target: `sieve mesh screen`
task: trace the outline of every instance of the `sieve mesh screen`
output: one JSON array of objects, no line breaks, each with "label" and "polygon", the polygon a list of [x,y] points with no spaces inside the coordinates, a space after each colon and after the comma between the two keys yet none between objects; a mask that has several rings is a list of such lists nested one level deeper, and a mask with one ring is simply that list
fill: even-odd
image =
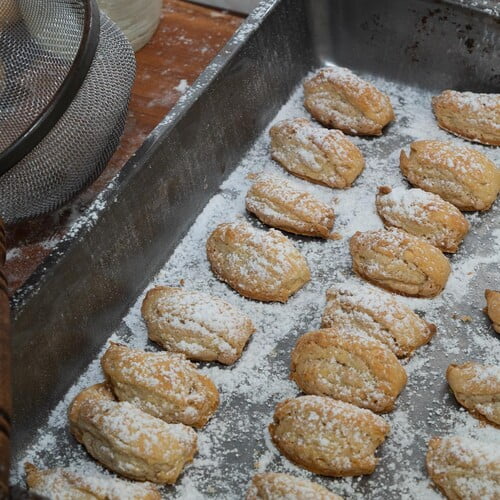
[{"label": "sieve mesh screen", "polygon": [[[135,72],[135,60],[132,48],[120,30],[105,15],[101,14],[99,42],[89,70],[76,95],[62,116],[39,143],[20,161],[0,177],[0,214],[8,223],[31,217],[53,210],[67,201],[98,176],[117,147],[124,126],[128,101]],[[68,73],[82,42],[85,12],[86,1],[54,0],[2,0],[0,11],[0,151],[4,150],[24,132],[51,101]]]}]

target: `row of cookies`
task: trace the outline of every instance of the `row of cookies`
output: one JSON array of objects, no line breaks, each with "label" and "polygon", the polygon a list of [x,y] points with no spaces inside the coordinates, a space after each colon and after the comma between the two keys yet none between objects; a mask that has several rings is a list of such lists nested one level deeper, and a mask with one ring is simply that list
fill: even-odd
[{"label": "row of cookies", "polygon": [[[302,344],[315,347],[315,342],[304,342],[307,337],[322,335],[333,341],[330,347],[337,348],[344,346],[344,353],[351,356],[359,355],[365,361],[382,356],[379,365],[371,367],[376,378],[376,387],[361,384],[360,391],[349,385],[355,369],[349,368],[340,374],[339,384],[333,384],[333,389],[354,389],[337,397],[346,401],[345,407],[356,415],[357,409],[350,402],[379,411],[387,411],[394,405],[394,401],[406,381],[406,374],[395,356],[405,357],[411,355],[415,349],[427,342],[435,331],[435,327],[422,319],[387,293],[374,289],[370,292],[361,288],[355,292],[344,290],[330,290],[323,320],[323,326],[330,329],[307,334],[297,343],[294,378],[299,386],[308,382],[303,367],[308,371],[307,361],[308,350]],[[193,359],[199,359],[199,342],[210,340],[211,335],[228,323],[218,303],[220,299],[210,299],[207,295],[171,287],[158,287],[148,292],[144,301],[142,311],[147,325],[150,338],[168,349],[180,350]],[[335,375],[335,356],[325,357],[325,362],[331,365],[324,367],[326,372]],[[239,329],[231,334],[239,336],[245,324],[241,315],[239,322],[233,318],[229,324]],[[346,446],[337,448],[339,453],[337,460],[346,459]],[[341,323],[342,329],[338,336],[328,333],[337,331],[332,326]],[[179,345],[179,338],[185,338],[187,344],[196,344],[186,351],[186,344]],[[199,323],[210,324],[210,330],[199,331]],[[307,393],[322,394],[321,390],[308,388]],[[369,338],[355,333],[362,327]],[[366,372],[358,375],[361,380],[371,373]],[[346,467],[341,473],[346,474],[354,471]],[[336,397],[336,393],[329,393],[328,396]],[[376,461],[372,456],[373,468]],[[373,394],[379,397],[375,402]],[[353,426],[357,423],[354,417]],[[339,423],[339,429],[344,425]],[[190,307],[186,308],[187,301]],[[398,378],[393,380],[395,374]]]},{"label": "row of cookies", "polygon": [[[234,362],[234,358],[239,356],[248,337],[251,333],[239,336],[236,347],[229,342],[224,337],[224,333],[219,330],[215,332],[214,341],[206,341],[211,338],[212,328],[206,328],[210,335],[204,335],[197,332],[197,328],[184,327],[184,322],[179,320],[184,316],[182,314],[176,317],[181,326],[177,325],[173,326],[176,321],[170,320],[170,329],[165,330],[157,325],[162,321],[157,318],[165,316],[152,308],[148,312],[147,308],[143,307],[144,318],[151,317],[151,327],[148,320],[148,330],[150,334],[150,338],[161,344],[168,349],[183,352],[191,359],[199,359],[208,361],[215,360],[222,362]],[[198,327],[201,322],[200,318],[206,317],[207,312],[206,310],[199,315],[193,314],[197,317],[193,320]],[[190,339],[186,339],[186,332],[192,332],[194,329],[194,343]],[[153,303],[156,307],[161,300],[149,300],[148,303]],[[157,295],[167,294],[164,289],[160,291],[156,290]],[[275,484],[275,481],[266,480],[264,483],[269,484]],[[325,235],[324,226],[320,224],[320,229]],[[176,303],[179,297],[171,299],[173,303]],[[300,205],[300,200],[296,200],[296,205]],[[222,347],[219,341],[223,338]],[[333,226],[333,217],[330,218]],[[247,208],[249,205],[247,196]],[[289,477],[285,481],[290,482]],[[189,296],[192,292],[187,292]],[[286,229],[286,226],[280,229]],[[175,318],[175,312],[172,316]],[[240,329],[244,331],[248,330]]]},{"label": "row of cookies", "polygon": [[500,170],[485,156],[474,150],[436,141],[417,141],[412,143],[410,157],[401,152],[401,170],[411,183],[422,189],[401,189],[381,188],[376,199],[377,211],[388,229],[355,234],[351,239],[350,246],[354,271],[365,279],[392,291],[406,295],[424,297],[434,297],[443,290],[450,272],[450,264],[442,252],[455,252],[470,226],[459,210],[486,210],[490,208],[500,191]]},{"label": "row of cookies", "polygon": [[[298,346],[302,347],[300,354],[296,354],[297,346],[292,356],[292,369],[297,361],[304,357],[306,358],[305,364],[305,368],[301,374],[293,374],[292,379],[298,376],[302,383],[301,389],[302,388],[307,392],[319,391],[319,393],[331,391],[331,387],[335,387],[337,395],[340,383],[338,377],[333,384],[325,374],[331,375],[332,373],[331,364],[325,363],[325,359],[322,355],[328,347],[332,348],[331,335],[332,332],[320,331],[316,332],[312,332],[301,339],[297,345]],[[447,203],[438,196],[434,196],[436,204],[441,204],[441,212],[451,212],[452,216],[454,215],[456,220],[458,223],[456,229],[452,224],[448,224],[449,228],[445,228],[445,234],[440,234],[436,230],[430,235],[439,238],[437,242],[441,242],[445,245],[443,250],[455,251],[468,229],[468,224],[459,211]],[[489,172],[487,170],[486,174],[491,174],[489,179],[485,175],[487,184],[486,189],[494,190],[494,197],[491,193],[488,199],[488,192],[481,200],[481,196],[477,197],[471,196],[471,193],[467,193],[469,200],[469,205],[462,204],[462,209],[487,209],[493,202],[500,188],[500,181],[499,174],[496,170],[495,166],[491,164],[492,168]],[[297,451],[297,448],[287,455],[286,449],[282,450],[286,455],[298,462],[301,460],[300,453],[305,451],[303,450]],[[447,274],[445,279],[437,280],[437,287],[439,291],[437,293],[431,289],[431,291],[428,295],[438,294],[446,282]],[[290,433],[287,433],[285,441],[286,445],[290,447]],[[274,225],[272,222],[261,217],[258,217],[267,224]],[[300,442],[303,443],[304,439],[303,432],[302,434],[298,433]],[[410,219],[402,222],[404,222],[411,224],[415,221]],[[307,360],[312,361],[312,366],[307,367]],[[272,433],[274,429],[274,424],[271,424],[270,429]],[[305,465],[312,470],[311,463]],[[343,380],[352,380],[352,377],[347,377]],[[404,234],[402,234],[400,240],[406,238]],[[278,438],[278,440],[274,442],[280,447]],[[382,205],[379,210],[379,213],[383,211]],[[407,249],[411,249],[411,244],[408,244]],[[390,225],[398,226],[397,222]],[[437,259],[438,261],[445,262],[443,259]],[[385,192],[380,194],[388,194],[389,190]],[[338,343],[333,342],[338,349]],[[432,261],[428,267],[432,268]],[[297,425],[298,429],[300,429],[302,425]],[[312,450],[305,450],[306,454]],[[422,176],[423,180],[426,181],[425,176]],[[441,266],[446,270],[446,265]],[[275,220],[277,215],[273,214]],[[424,244],[424,250],[428,250],[425,246]],[[475,203],[470,202],[471,198]],[[286,227],[279,227],[286,230]],[[420,295],[422,294],[416,293],[414,295]],[[425,193],[423,191],[419,190],[421,193]],[[343,366],[349,366],[348,363]],[[312,438],[314,441],[314,432]],[[484,186],[484,182],[480,185]],[[390,204],[386,204],[386,208]],[[431,229],[435,229],[434,225]],[[439,252],[435,254],[439,256]],[[448,267],[448,275],[449,273],[449,265]],[[355,376],[353,380],[357,380]],[[424,251],[421,255],[424,256]],[[352,359],[347,358],[352,362]],[[345,362],[345,355],[344,357],[344,364]],[[344,338],[346,335],[344,332]],[[299,386],[301,385],[299,381]]]},{"label": "row of cookies", "polygon": [[417,348],[427,343],[436,331],[435,326],[427,322],[389,293],[363,285],[349,288],[333,288],[327,291],[327,300],[320,329],[305,334],[298,339],[291,355],[291,377],[305,395],[290,399],[278,404],[269,431],[274,444],[291,461],[313,472],[334,477],[372,473],[378,462],[374,452],[388,435],[391,426],[377,414],[391,411],[407,380],[406,372],[398,359],[411,356]]},{"label": "row of cookies", "polygon": [[[406,374],[396,358],[410,356],[414,350],[428,341],[435,331],[435,327],[423,320],[407,307],[397,301],[389,294],[375,289],[371,291],[360,287],[356,292],[344,290],[329,290],[323,321],[324,330],[305,335],[297,344],[292,378],[307,392],[344,399],[347,407],[357,411],[350,402],[378,411],[387,411],[394,405],[394,401],[406,381]],[[142,310],[147,325],[150,338],[168,349],[180,350],[193,359],[199,359],[200,348],[199,343],[210,341],[212,335],[226,324],[232,325],[241,331],[233,331],[232,336],[240,336],[245,324],[243,315],[238,322],[233,318],[230,323],[226,321],[218,299],[209,300],[207,295],[170,287],[158,287],[147,293]],[[311,374],[307,355],[314,355],[314,349],[318,347],[317,336],[322,340],[330,340],[330,347],[353,358],[353,364],[336,372],[340,379],[329,386],[334,390],[342,390],[343,394],[322,392],[322,388],[312,388],[307,373]],[[381,356],[378,366],[371,366],[376,385],[370,387],[363,379],[373,374],[368,370],[358,375],[360,386],[359,390],[351,385],[356,363],[362,360],[366,362]],[[335,375],[335,355],[324,356],[324,370],[331,376]],[[184,338],[192,350],[187,349],[185,344],[179,345],[179,338]],[[200,331],[199,321],[204,323],[205,329]],[[314,375],[310,378],[313,382],[318,378]],[[303,388],[304,384],[309,384],[308,389]],[[363,335],[355,333],[364,330]],[[210,331],[205,328],[209,323]],[[186,308],[187,301],[191,307]],[[336,328],[340,331],[335,335]]]},{"label": "row of cookies", "polygon": [[[292,228],[292,232],[296,232],[300,234],[306,234],[310,235],[314,233],[306,226],[305,221],[310,223],[311,218],[309,216],[309,221],[304,217],[304,211],[299,215],[302,216],[293,218],[295,206],[300,198],[299,197],[297,191],[294,193],[293,202],[289,203],[286,196],[286,188],[283,189],[279,181],[272,179],[260,179],[256,182],[257,188],[252,187],[247,196],[247,208],[258,216],[264,223],[290,231],[290,227]],[[326,367],[324,362],[323,366],[319,366],[318,358],[320,358],[320,352],[318,355],[318,351],[325,350],[325,341],[330,341],[330,346],[326,345],[326,349],[333,346],[331,340],[336,336],[330,334],[333,332],[319,332],[311,332],[311,334],[307,334],[300,345],[301,347],[305,346],[307,347],[301,349],[300,355],[295,356],[300,360],[301,357],[305,357],[306,361],[302,363],[307,366],[308,354],[309,356],[309,360],[313,361],[313,368],[308,370],[309,367],[305,366],[303,373],[296,374],[297,380],[301,380],[302,384],[302,388],[307,387],[304,392],[319,392],[327,390],[333,387],[337,390],[337,395],[339,389],[345,389],[345,387],[339,387],[338,380],[333,384],[324,377],[323,378],[322,383],[318,383],[318,380],[322,380],[317,375],[324,373],[332,374],[332,367],[331,358],[327,360]],[[241,280],[234,279],[233,270],[225,267],[221,270],[215,272],[217,274],[230,284],[233,282],[239,282],[239,286],[241,287]],[[319,232],[313,226],[313,230],[316,230],[319,236],[325,236],[325,223],[317,225],[321,228]],[[293,451],[295,451],[295,461],[301,461],[300,452],[304,452],[304,450],[293,450],[288,456],[293,455]],[[228,246],[227,244],[231,237],[222,240],[220,247],[227,251]],[[291,131],[297,133],[297,125],[303,125],[311,128],[310,124],[302,120],[302,124],[294,123],[295,129]],[[293,163],[294,154],[291,158],[284,155],[281,156],[281,161],[290,161]],[[345,340],[346,333],[343,335],[337,335],[337,343],[334,342],[334,347],[338,349],[338,338]],[[422,255],[425,255],[429,245],[424,245]],[[328,212],[323,206],[322,209],[318,210],[318,214]],[[305,465],[312,470],[314,466],[310,463]],[[246,274],[251,274],[244,272],[239,272],[240,278]],[[237,241],[236,244],[246,245],[243,241]],[[290,436],[287,435],[287,444],[290,445]],[[330,213],[329,221],[333,221],[333,214]],[[302,172],[298,175],[301,177],[308,177]],[[407,248],[411,248],[411,236]],[[431,289],[429,295],[435,293],[439,293]],[[287,169],[294,173],[295,168],[296,167]],[[321,221],[321,216],[318,216],[315,221]],[[354,394],[349,394],[346,398],[352,398]],[[283,124],[290,129],[290,123]],[[312,202],[308,204],[308,210],[312,206]],[[214,266],[209,254],[209,260],[211,260],[212,268],[214,268]],[[231,259],[226,258],[225,262],[229,263]],[[387,401],[382,401],[382,408],[384,408],[383,403],[387,404]],[[440,286],[438,280],[438,291],[444,284]],[[366,404],[366,394],[364,400],[361,401]],[[391,405],[395,402],[389,398]],[[436,255],[440,256],[440,253],[436,251]],[[287,450],[281,450],[286,454],[287,454]],[[323,221],[329,219],[324,217],[323,217]],[[406,238],[406,234],[402,233],[404,238]],[[302,442],[304,436],[300,435]],[[303,228],[308,228],[306,233]],[[296,428],[301,428],[300,423]],[[207,243],[207,249],[211,248]],[[431,281],[431,287],[435,285]],[[297,151],[295,151],[295,158],[297,155]],[[432,261],[429,266],[432,268]],[[314,433],[311,438],[314,440]],[[289,224],[292,220],[293,225]],[[234,285],[233,288],[238,289]],[[305,350],[305,354],[301,352]],[[359,395],[355,395],[354,398],[355,398]],[[311,390],[311,383],[313,388]],[[360,400],[358,398],[358,405]],[[301,161],[299,158],[299,164]],[[459,214],[460,217],[464,217]],[[299,381],[299,387],[301,384]],[[239,267],[241,268],[241,263]],[[320,361],[325,361],[324,359]]]},{"label": "row of cookies", "polygon": [[[71,432],[93,458],[110,470],[129,479],[164,484],[175,483],[185,465],[191,462],[197,451],[197,434],[191,427],[202,428],[216,411],[219,403],[219,393],[211,380],[200,373],[197,369],[183,354],[167,352],[145,352],[112,342],[101,359],[101,365],[106,381],[83,390],[75,398],[69,408],[68,415]],[[89,476],[73,471],[62,469],[40,470],[28,463],[26,467],[28,485],[33,492],[53,497],[64,494],[70,495],[73,490],[100,498],[161,498],[157,490],[152,484],[139,485],[100,475]]]},{"label": "row of cookies", "polygon": [[[385,198],[377,197],[377,207],[385,225],[406,230],[416,236],[423,236],[442,250],[454,252],[469,229],[464,217],[446,201],[450,202],[462,210],[485,210],[491,207],[500,190],[500,172],[486,156],[470,148],[458,147],[451,143],[440,141],[417,141],[412,143],[409,157],[402,150],[400,160],[401,170],[411,183],[428,191],[427,195],[420,190],[405,195],[401,191]],[[367,237],[357,234],[351,245],[351,252],[357,257],[357,251],[364,251],[364,255],[354,261],[356,272],[374,283],[406,295],[433,297],[443,289],[450,271],[446,258],[438,252],[428,253],[428,246],[399,233],[393,234],[379,232]],[[341,132],[314,127],[309,121],[300,118],[279,123],[270,129],[272,157],[294,175],[332,187],[348,187],[362,170],[364,163],[361,153]],[[324,125],[357,135],[380,135],[384,126],[395,117],[388,96],[346,69],[335,66],[321,69],[304,83],[305,106],[315,119]],[[420,258],[407,262],[403,258],[406,251],[388,250],[394,260],[400,260],[400,266],[384,265],[377,247],[386,245],[392,238],[394,247],[416,245],[422,249]],[[452,101],[460,101],[460,94],[447,92],[432,101],[438,119],[443,118]],[[420,283],[399,283],[398,279],[416,265]],[[498,96],[478,95],[483,106],[489,98],[492,104],[488,109],[497,107]],[[277,217],[263,217],[251,206],[251,210],[265,223],[275,225]],[[339,183],[336,177],[341,170],[352,175],[347,182]],[[276,206],[290,212],[290,204],[274,202],[273,213]],[[477,123],[477,114],[468,118]],[[492,121],[493,114],[482,122]],[[414,209],[416,204],[420,210],[418,215]],[[468,94],[467,99],[472,102],[474,98]],[[415,203],[415,196],[422,198]],[[268,202],[263,208],[270,209]],[[386,189],[381,195],[391,192]],[[359,245],[358,238],[363,240]]]},{"label": "row of cookies", "polygon": [[[487,210],[500,192],[500,172],[487,157],[472,149],[455,147],[450,143],[439,141],[417,141],[412,143],[410,156],[401,152],[401,170],[417,189],[408,190],[381,188],[376,203],[378,212],[386,226],[406,231],[357,233],[351,241],[354,270],[363,277],[394,292],[415,296],[432,297],[440,293],[445,285],[450,272],[449,263],[441,251],[454,253],[468,231],[470,225],[456,207],[465,210]],[[272,156],[294,175],[333,187],[348,187],[361,171],[365,163],[358,160],[356,169],[350,160],[354,157],[363,158],[358,149],[339,132],[315,127],[305,119],[294,119],[279,123],[270,129]],[[257,179],[246,195],[246,209],[257,216],[263,223],[286,231],[309,236],[336,237],[330,233],[335,217],[332,208],[292,183],[276,177],[267,176]],[[347,180],[337,181],[340,170],[352,176]],[[211,263],[219,278],[229,268],[219,269]],[[242,283],[244,275],[225,281]],[[415,248],[419,255],[409,253],[407,248]],[[273,300],[273,298],[251,297],[261,300]],[[222,234],[222,246],[227,246]],[[407,275],[408,282],[400,279]],[[390,265],[398,261],[400,266]]]},{"label": "row of cookies", "polygon": [[[460,436],[449,436],[445,437],[434,437],[429,441],[426,459],[427,471],[433,482],[447,498],[483,498],[494,499],[500,497],[500,456],[498,446],[486,442]],[[446,371],[446,379],[457,401],[474,416],[497,427],[500,426],[500,366],[486,365],[475,362],[468,362],[460,365],[451,364]]]},{"label": "row of cookies", "polygon": [[[329,66],[319,70],[304,82],[305,107],[317,121],[327,127],[341,130],[346,134],[380,136],[383,128],[395,118],[389,98],[375,87],[354,74],[349,69],[337,66]],[[453,90],[445,90],[440,95],[432,97],[432,108],[438,124],[443,129],[464,139],[483,144],[496,146],[500,145],[500,95],[468,92],[460,92]]]}]

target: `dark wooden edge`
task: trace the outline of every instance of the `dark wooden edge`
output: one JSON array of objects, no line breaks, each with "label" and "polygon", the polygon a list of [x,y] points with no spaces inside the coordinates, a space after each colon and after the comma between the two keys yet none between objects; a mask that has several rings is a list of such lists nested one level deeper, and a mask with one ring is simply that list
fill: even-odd
[{"label": "dark wooden edge", "polygon": [[10,321],[9,302],[7,292],[7,286],[5,277],[2,270],[5,261],[6,251],[6,240],[4,226],[0,219],[0,498],[6,498],[8,494],[9,473],[10,465],[10,438],[12,409],[11,394],[10,337],[9,333]]}]

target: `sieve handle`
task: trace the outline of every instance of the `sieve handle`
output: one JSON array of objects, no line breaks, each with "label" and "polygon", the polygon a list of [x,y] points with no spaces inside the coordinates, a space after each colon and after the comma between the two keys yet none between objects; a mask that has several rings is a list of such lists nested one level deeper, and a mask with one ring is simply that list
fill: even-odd
[{"label": "sieve handle", "polygon": [[12,409],[11,394],[10,351],[10,337],[9,333],[10,319],[9,303],[6,280],[2,270],[6,254],[6,239],[3,223],[0,218],[0,498],[6,498],[8,491],[10,460],[10,434]]}]

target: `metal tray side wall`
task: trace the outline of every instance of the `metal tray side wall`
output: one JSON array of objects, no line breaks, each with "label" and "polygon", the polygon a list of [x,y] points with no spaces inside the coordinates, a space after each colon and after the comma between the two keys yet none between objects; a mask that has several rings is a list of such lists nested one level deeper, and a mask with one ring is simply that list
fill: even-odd
[{"label": "metal tray side wall", "polygon": [[[64,257],[48,274],[40,290],[18,313],[14,325],[13,349],[15,425],[14,454],[19,453],[34,436],[34,429],[46,419],[48,414],[90,362],[118,324],[132,302],[164,263],[206,203],[287,98],[304,74],[317,64],[313,57],[310,40],[300,7],[292,19],[285,8],[271,11],[259,29],[225,65],[195,103],[178,120],[175,126],[139,152],[129,163],[119,181],[115,199],[109,201],[97,224],[80,239],[72,244]],[[290,29],[295,34],[291,41],[287,35]]]},{"label": "metal tray side wall", "polygon": [[[497,21],[484,15],[428,1],[388,2],[325,0],[284,0],[279,2],[259,27],[228,60],[220,59],[200,77],[201,84],[208,83],[194,103],[174,116],[173,126],[159,126],[160,135],[152,136],[125,168],[108,198],[107,205],[93,228],[71,243],[63,258],[47,272],[41,290],[29,299],[17,315],[14,325],[14,381],[15,426],[14,454],[18,456],[34,436],[34,430],[47,416],[117,326],[129,306],[168,258],[195,218],[305,74],[322,61],[334,61],[351,67],[433,87],[441,80],[433,74],[446,75],[446,85],[463,85],[475,90],[482,85],[492,89],[498,83],[487,71],[498,66],[498,54],[481,51],[496,40],[492,26]],[[439,16],[430,16],[425,29],[415,30],[416,23],[437,8],[447,9],[448,19],[462,26],[468,19],[474,39],[483,41],[465,52],[456,46],[459,27],[446,28],[449,37],[444,39]],[[210,82],[212,71],[217,71],[215,79]],[[475,73],[466,68],[478,67]]]},{"label": "metal tray side wall", "polygon": [[449,88],[486,92],[498,92],[500,88],[500,42],[499,29],[500,19],[465,7],[430,1],[405,1],[379,0],[375,2],[331,0],[317,0],[308,2],[308,15],[317,56],[324,63],[331,62],[351,68],[376,74],[382,74],[385,78],[437,90]]}]

